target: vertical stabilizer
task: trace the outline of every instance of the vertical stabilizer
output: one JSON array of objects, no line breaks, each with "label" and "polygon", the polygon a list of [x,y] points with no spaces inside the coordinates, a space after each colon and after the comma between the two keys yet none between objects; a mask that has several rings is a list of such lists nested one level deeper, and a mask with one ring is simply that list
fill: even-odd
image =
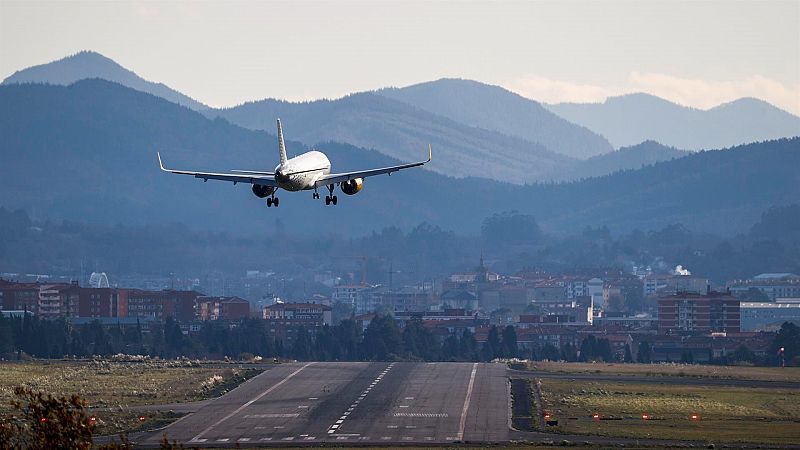
[{"label": "vertical stabilizer", "polygon": [[283,165],[287,162],[287,156],[285,146],[280,119],[277,119],[277,128],[279,148],[280,160],[280,164]]}]

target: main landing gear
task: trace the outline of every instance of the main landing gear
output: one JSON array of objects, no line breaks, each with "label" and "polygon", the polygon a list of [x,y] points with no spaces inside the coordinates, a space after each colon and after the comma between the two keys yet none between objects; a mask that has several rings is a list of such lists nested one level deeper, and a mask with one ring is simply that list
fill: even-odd
[{"label": "main landing gear", "polygon": [[[331,204],[336,205],[338,200],[337,196],[333,195],[334,187],[336,186],[333,184],[329,184],[331,185],[327,185],[327,187],[330,193],[330,195],[326,195],[325,200],[326,205],[330,205]],[[317,197],[318,198],[319,198],[319,194],[315,193]]]},{"label": "main landing gear", "polygon": [[278,198],[273,195],[272,196],[267,198],[266,203],[267,207],[272,207],[273,205],[278,208],[279,204],[279,198]]}]

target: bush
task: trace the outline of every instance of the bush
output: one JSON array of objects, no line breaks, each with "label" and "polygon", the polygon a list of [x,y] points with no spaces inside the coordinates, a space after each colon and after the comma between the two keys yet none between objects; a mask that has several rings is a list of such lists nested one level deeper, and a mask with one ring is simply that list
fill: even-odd
[{"label": "bush", "polygon": [[0,420],[0,449],[29,449],[33,450],[63,448],[89,450],[92,446],[92,436],[96,424],[86,415],[86,402],[77,395],[69,397],[56,397],[23,387],[16,387],[14,393],[16,398],[10,403],[14,410],[11,414],[4,415]]}]

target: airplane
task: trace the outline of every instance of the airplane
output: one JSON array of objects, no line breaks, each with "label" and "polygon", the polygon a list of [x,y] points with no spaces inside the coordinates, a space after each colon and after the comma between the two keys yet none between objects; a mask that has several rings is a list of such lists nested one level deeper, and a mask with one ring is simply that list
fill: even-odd
[{"label": "airplane", "polygon": [[318,187],[326,187],[330,192],[325,198],[325,205],[337,205],[338,199],[334,194],[335,184],[339,185],[342,192],[348,195],[354,195],[363,189],[364,178],[377,175],[388,174],[404,169],[421,166],[431,161],[432,152],[430,144],[428,159],[425,161],[369,170],[338,173],[331,173],[331,164],[325,153],[315,150],[304,153],[289,159],[286,152],[280,118],[277,123],[278,142],[280,162],[273,172],[241,170],[232,170],[228,173],[198,172],[165,168],[158,151],[157,155],[161,171],[177,174],[191,175],[206,182],[210,179],[226,181],[252,184],[252,190],[255,196],[266,200],[267,207],[279,207],[279,199],[275,194],[279,188],[289,192],[313,190],[312,198],[319,199]]}]

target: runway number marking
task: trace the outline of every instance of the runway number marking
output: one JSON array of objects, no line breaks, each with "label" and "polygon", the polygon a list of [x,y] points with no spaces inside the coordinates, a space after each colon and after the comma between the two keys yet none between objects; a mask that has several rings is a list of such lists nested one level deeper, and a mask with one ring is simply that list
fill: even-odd
[{"label": "runway number marking", "polygon": [[[348,417],[348,416],[356,407],[369,393],[376,385],[388,372],[396,364],[393,362],[386,367],[364,391],[362,391],[358,398],[354,401],[343,415],[332,425],[331,425],[327,431],[328,434],[333,434],[340,429],[344,422]],[[336,439],[342,439],[343,435],[339,435]]]},{"label": "runway number marking", "polygon": [[466,423],[466,419],[469,406],[474,385],[474,382],[478,364],[473,362],[473,367],[472,369],[463,407],[459,425],[459,429],[457,437],[457,440],[461,441],[463,438]]},{"label": "runway number marking", "polygon": [[202,431],[196,436],[190,440],[190,442],[198,440],[205,434],[221,423],[229,419],[239,413],[247,407],[276,389],[307,367],[315,363],[311,362],[302,366],[271,387],[252,399],[218,421],[208,427]]}]

